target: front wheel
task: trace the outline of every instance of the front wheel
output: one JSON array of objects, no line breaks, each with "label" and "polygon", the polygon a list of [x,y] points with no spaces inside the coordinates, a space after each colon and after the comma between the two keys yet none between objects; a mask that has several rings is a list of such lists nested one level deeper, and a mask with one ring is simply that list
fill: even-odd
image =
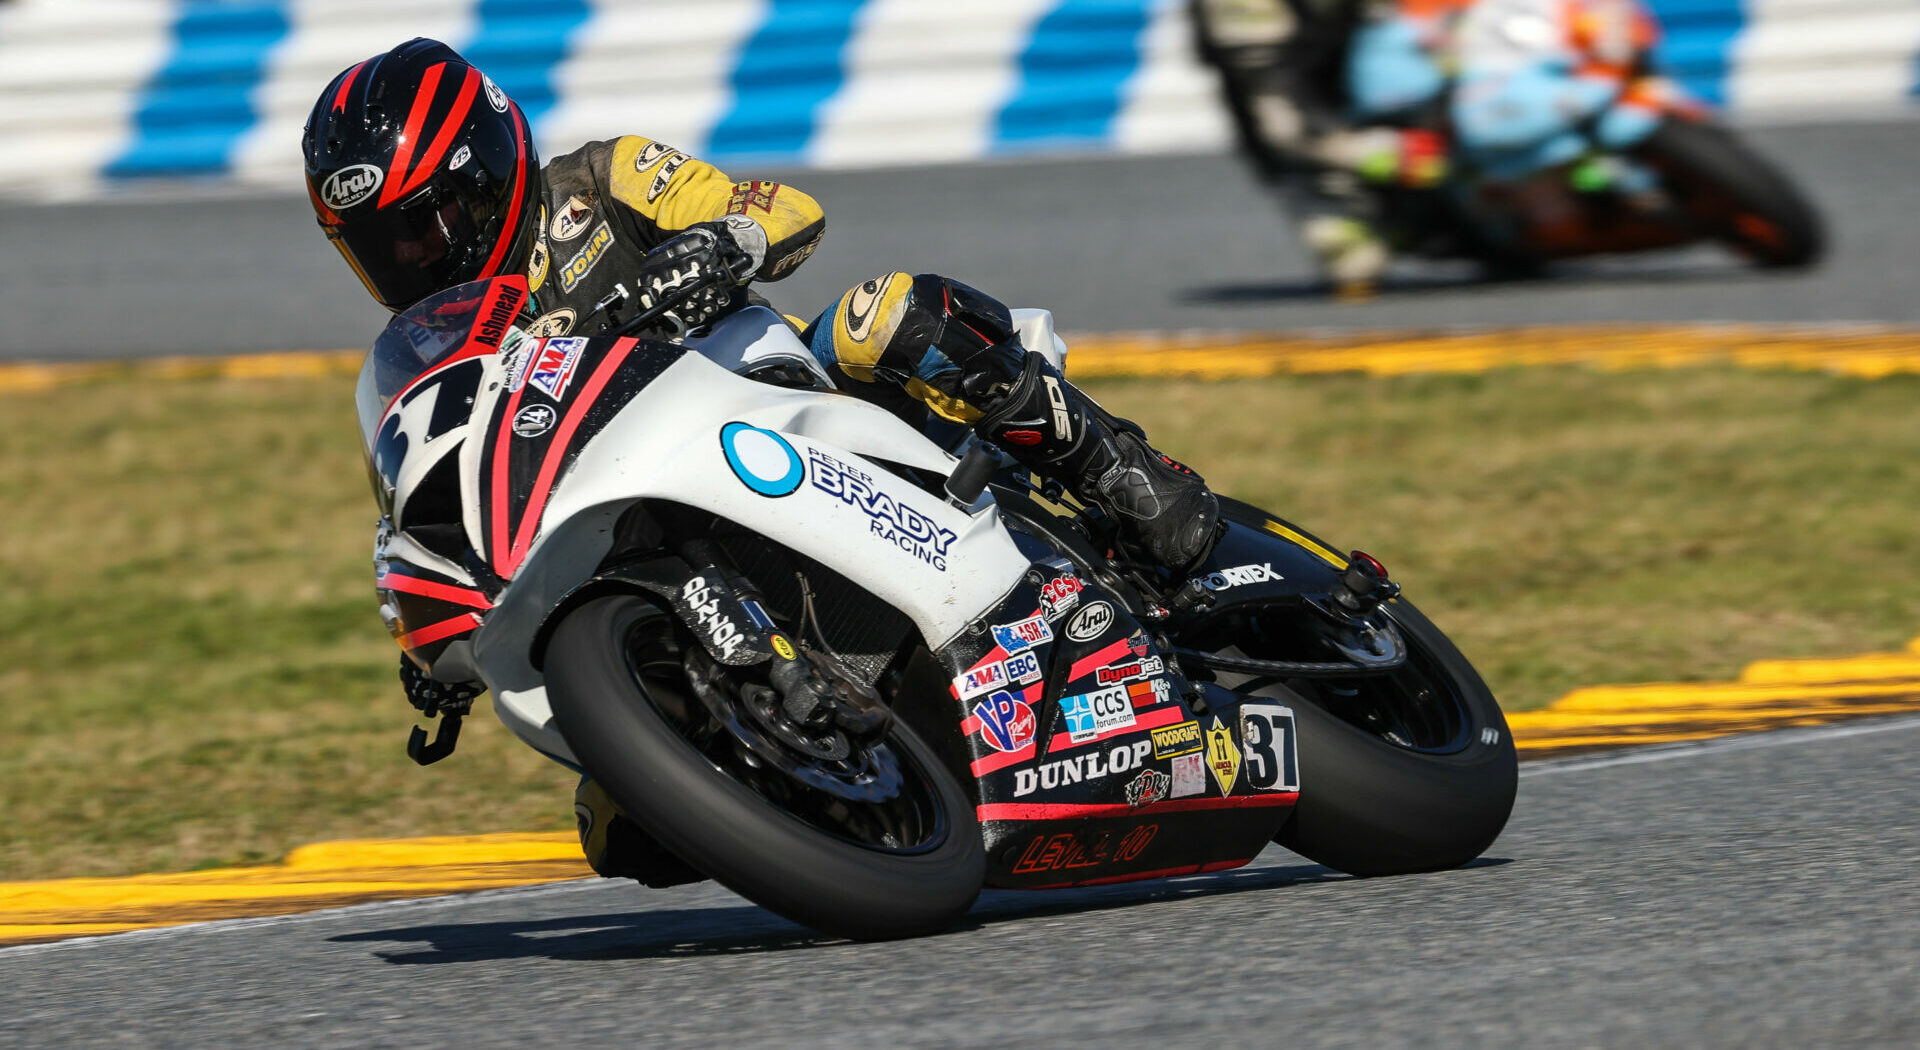
[{"label": "front wheel", "polygon": [[900,772],[899,788],[882,800],[843,797],[832,792],[833,769],[810,785],[776,769],[710,720],[688,685],[683,657],[689,643],[676,619],[639,595],[616,595],[592,601],[567,614],[553,633],[546,663],[548,696],[558,728],[581,764],[626,814],[680,857],[741,895],[796,922],[853,939],[883,939],[927,934],[949,926],[967,911],[983,883],[985,866],[980,830],[969,800],[929,747],[899,720],[873,751]]},{"label": "front wheel", "polygon": [[1403,599],[1383,607],[1404,636],[1409,658],[1402,668],[1377,678],[1311,682],[1298,680],[1267,687],[1304,700],[1295,704],[1302,792],[1294,814],[1273,841],[1321,864],[1358,876],[1380,876],[1446,869],[1466,863],[1485,851],[1505,827],[1517,790],[1517,755],[1499,706],[1479,676],[1439,629]]},{"label": "front wheel", "polygon": [[1824,250],[1825,235],[1819,215],[1791,180],[1728,130],[1713,124],[1670,119],[1658,127],[1637,149],[1641,158],[1660,170],[1679,207],[1701,225],[1703,231],[1764,268],[1805,267],[1817,262]]}]

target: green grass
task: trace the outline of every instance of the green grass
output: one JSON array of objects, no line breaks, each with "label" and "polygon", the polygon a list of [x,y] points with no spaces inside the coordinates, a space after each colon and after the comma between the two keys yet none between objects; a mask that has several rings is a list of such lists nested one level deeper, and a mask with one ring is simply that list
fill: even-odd
[{"label": "green grass", "polygon": [[[298,844],[325,838],[570,827],[570,775],[515,742],[488,716],[472,720],[454,759],[420,770],[402,752],[410,717],[372,601],[369,554],[373,511],[359,460],[348,381],[127,380],[2,399],[8,431],[0,462],[0,872],[4,879],[182,869],[274,859]],[[1615,375],[1551,368],[1465,377],[1328,377],[1219,384],[1122,381],[1094,386],[1108,407],[1140,420],[1167,450],[1190,459],[1218,488],[1267,507],[1336,544],[1372,551],[1479,666],[1509,708],[1535,707],[1580,684],[1727,677],[1758,657],[1843,654],[1896,647],[1920,632],[1914,528],[1920,449],[1913,380],[1858,381],[1816,375],[1703,371]]]}]

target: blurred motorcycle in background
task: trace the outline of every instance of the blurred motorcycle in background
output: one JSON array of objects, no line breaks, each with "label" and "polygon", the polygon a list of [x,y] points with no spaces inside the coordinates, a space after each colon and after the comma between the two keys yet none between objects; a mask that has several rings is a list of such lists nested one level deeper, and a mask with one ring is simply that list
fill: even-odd
[{"label": "blurred motorcycle in background", "polygon": [[[1355,141],[1374,135],[1399,144],[1385,179],[1362,174],[1366,233],[1400,256],[1476,259],[1493,276],[1525,276],[1558,259],[1718,242],[1759,267],[1800,267],[1817,262],[1825,246],[1821,219],[1795,184],[1717,120],[1711,108],[1657,69],[1653,55],[1661,28],[1642,0],[1402,0],[1382,6],[1286,0],[1281,16],[1294,36],[1337,40],[1342,53],[1329,57]],[[1273,49],[1274,62],[1297,61],[1312,51]],[[1206,57],[1211,33],[1194,6]],[[1228,77],[1229,101],[1250,110]],[[1309,243],[1321,233],[1308,223]],[[1305,83],[1296,72],[1284,82]]]}]

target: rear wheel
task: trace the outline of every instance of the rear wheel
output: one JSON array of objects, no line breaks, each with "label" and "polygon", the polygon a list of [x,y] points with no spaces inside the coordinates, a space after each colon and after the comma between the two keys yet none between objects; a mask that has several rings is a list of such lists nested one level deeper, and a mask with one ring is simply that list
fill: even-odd
[{"label": "rear wheel", "polygon": [[1392,672],[1369,678],[1276,682],[1247,691],[1294,700],[1302,790],[1295,812],[1273,841],[1318,862],[1356,876],[1392,875],[1457,867],[1485,852],[1506,825],[1517,789],[1517,756],[1502,713],[1478,674],[1435,626],[1403,599],[1382,607],[1398,627],[1409,651],[1406,664]]},{"label": "rear wheel", "polygon": [[[952,924],[969,908],[984,880],[984,853],[972,803],[926,744],[898,719],[881,742],[834,761],[798,754],[777,767],[712,720],[689,686],[684,659],[689,644],[675,619],[639,595],[598,598],[567,614],[553,634],[546,661],[548,694],[559,730],[582,765],[624,812],[680,857],[747,898],[799,923],[855,939],[882,939],[931,933]],[[875,789],[874,770],[897,771],[898,785]]]},{"label": "rear wheel", "polygon": [[1790,179],[1729,131],[1714,124],[1669,120],[1656,129],[1637,150],[1641,158],[1659,169],[1680,207],[1702,225],[1704,231],[1764,268],[1808,267],[1824,253],[1824,230],[1818,214]]}]

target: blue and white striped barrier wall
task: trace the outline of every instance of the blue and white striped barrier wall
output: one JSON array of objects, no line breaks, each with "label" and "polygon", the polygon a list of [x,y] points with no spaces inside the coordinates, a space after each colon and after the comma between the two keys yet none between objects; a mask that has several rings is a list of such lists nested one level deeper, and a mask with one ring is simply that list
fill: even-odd
[{"label": "blue and white striped barrier wall", "polygon": [[1661,64],[1697,94],[1738,114],[1886,112],[1920,95],[1920,0],[1649,0],[1664,28],[1664,38],[1658,53]]},{"label": "blue and white striped barrier wall", "polygon": [[[207,176],[286,188],[298,185],[300,126],[320,88],[338,71],[413,35],[443,38],[484,68],[526,108],[548,153],[594,138],[639,131],[720,162],[762,161],[830,166],[952,162],[1041,150],[1148,152],[1222,149],[1230,137],[1211,79],[1190,54],[1182,0],[0,0],[0,191],[80,196],[133,178]],[[1920,75],[1920,0],[1651,0],[1667,29],[1662,58],[1698,93],[1744,114],[1886,110],[1915,96]]]},{"label": "blue and white striped barrier wall", "polygon": [[487,71],[526,109],[548,153],[592,139],[636,131],[715,160],[841,166],[958,161],[1037,150],[1148,151],[1221,148],[1229,136],[1208,74],[1192,58],[1178,0],[318,0],[0,0],[0,190],[80,194],[136,177],[223,176],[248,183],[298,186],[300,128],[319,90],[341,69],[417,34],[445,40]]}]

